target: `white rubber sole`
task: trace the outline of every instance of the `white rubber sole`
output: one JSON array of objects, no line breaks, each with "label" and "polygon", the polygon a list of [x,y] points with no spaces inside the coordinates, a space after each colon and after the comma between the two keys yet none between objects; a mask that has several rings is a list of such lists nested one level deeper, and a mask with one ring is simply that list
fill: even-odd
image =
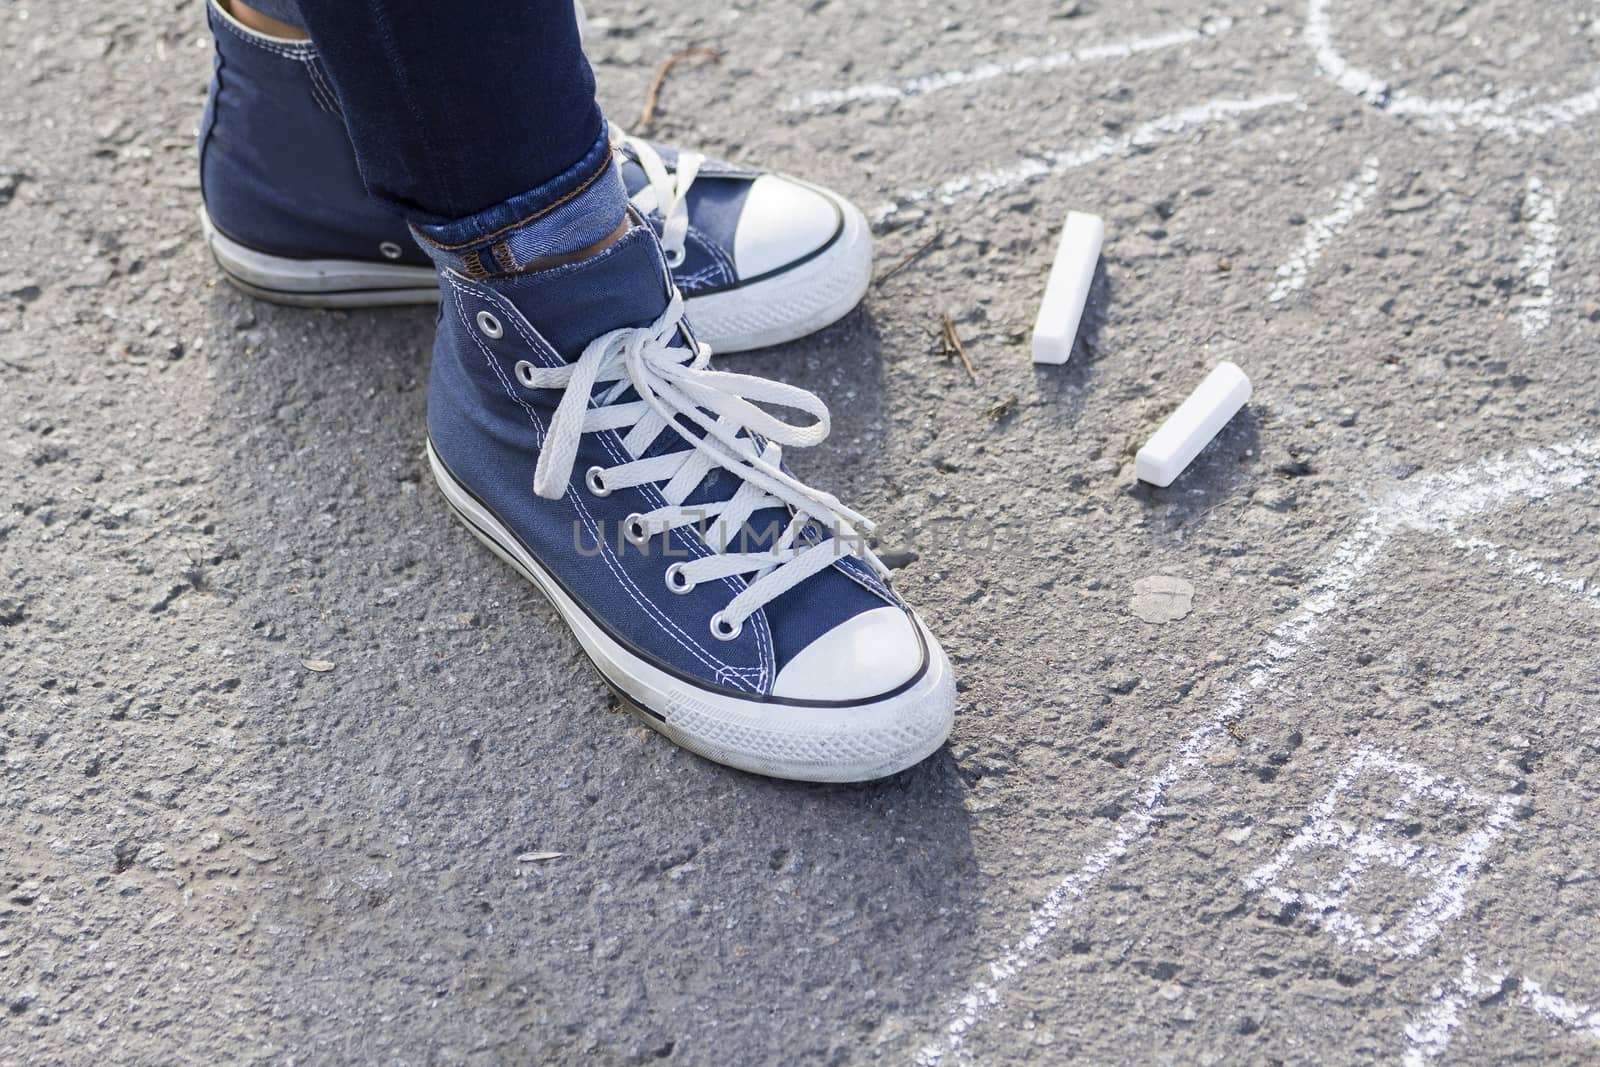
[{"label": "white rubber sole", "polygon": [[[732,353],[779,344],[802,338],[842,318],[862,300],[871,278],[871,238],[869,226],[857,207],[820,188],[837,205],[843,216],[843,230],[829,247],[798,266],[731,290],[686,299],[686,312],[698,339],[718,353]],[[342,260],[310,260],[272,255],[246,247],[219,232],[201,207],[200,218],[208,247],[228,281],[248,294],[270,302],[305,307],[334,308],[369,307],[435,303],[440,295],[433,268]]]},{"label": "white rubber sole", "polygon": [[761,775],[812,782],[852,782],[878,779],[915,765],[942,746],[953,724],[955,688],[952,670],[944,651],[918,618],[929,652],[928,670],[910,688],[878,701],[838,707],[818,707],[743,698],[695,686],[648,663],[612,639],[488,510],[454,479],[428,443],[427,458],[441,492],[471,532],[544,594],[563,618],[607,683],[629,704],[641,720],[676,743],[711,760]]},{"label": "white rubber sole", "polygon": [[207,244],[227,280],[242,291],[266,301],[294,306],[329,308],[369,307],[433,303],[439,299],[438,279],[433,268],[329,259],[298,259],[272,255],[246,247],[216,230],[203,206],[199,212]]}]

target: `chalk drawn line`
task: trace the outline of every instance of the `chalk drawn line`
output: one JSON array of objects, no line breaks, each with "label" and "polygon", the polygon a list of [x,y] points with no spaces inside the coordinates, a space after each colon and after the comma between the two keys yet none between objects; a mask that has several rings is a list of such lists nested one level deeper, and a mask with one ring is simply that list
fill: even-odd
[{"label": "chalk drawn line", "polygon": [[[1365,745],[1357,751],[1293,838],[1268,862],[1246,877],[1245,886],[1291,908],[1331,933],[1338,942],[1366,952],[1385,952],[1402,957],[1415,956],[1460,914],[1489,849],[1511,822],[1518,806],[1514,797],[1481,796],[1465,784]],[[1397,921],[1386,924],[1348,910],[1347,897],[1373,866],[1396,869],[1431,887]],[[1483,816],[1454,849],[1425,848],[1392,832],[1423,797],[1440,802],[1459,815],[1478,808]],[[1340,804],[1358,779],[1385,776],[1404,787],[1388,812],[1374,824],[1362,825],[1351,820]],[[1331,852],[1347,857],[1344,868],[1332,880],[1314,888],[1294,888],[1278,883],[1303,855]]]},{"label": "chalk drawn line", "polygon": [[1538,136],[1600,112],[1600,84],[1559,100],[1530,106],[1525,103],[1532,90],[1511,90],[1471,100],[1426,97],[1396,87],[1366,69],[1349,61],[1335,45],[1330,10],[1332,0],[1308,0],[1304,39],[1312,51],[1322,72],[1338,86],[1386,114],[1420,119],[1449,130],[1461,125],[1478,127],[1516,140],[1524,136]]},{"label": "chalk drawn line", "polygon": [[884,223],[910,207],[930,201],[949,204],[961,199],[983,197],[1054,174],[1115,157],[1128,155],[1159,142],[1194,130],[1207,128],[1221,121],[1299,102],[1300,97],[1293,93],[1273,93],[1249,98],[1213,100],[1148,120],[1122,136],[1103,136],[1064,150],[1042,150],[1004,168],[977,172],[959,176],[932,187],[908,189],[895,194],[872,213],[875,224]]},{"label": "chalk drawn line", "polygon": [[1304,287],[1310,270],[1320,259],[1327,245],[1341,234],[1365,208],[1376,189],[1379,176],[1378,160],[1370,158],[1364,162],[1358,175],[1345,183],[1338,191],[1334,211],[1308,223],[1306,234],[1300,246],[1276,271],[1277,280],[1268,296],[1269,302],[1279,303]]},{"label": "chalk drawn line", "polygon": [[950,89],[1009,78],[1024,78],[1103,61],[1130,58],[1222,36],[1233,26],[1233,19],[1225,17],[1203,23],[1199,28],[1174,30],[1144,36],[982,64],[971,68],[933,72],[897,81],[864,82],[838,89],[814,90],[796,95],[780,109],[786,113],[816,114],[839,110],[852,104],[871,101],[899,101],[933,94]]},{"label": "chalk drawn line", "polygon": [[1538,177],[1529,175],[1522,212],[1522,220],[1527,234],[1518,267],[1522,273],[1527,294],[1518,303],[1517,310],[1523,335],[1531,340],[1549,326],[1555,299],[1552,286],[1560,233],[1558,220],[1559,198],[1554,192],[1547,189]]},{"label": "chalk drawn line", "polygon": [[1494,542],[1479,538],[1457,538],[1451,543],[1454,548],[1480,558],[1511,578],[1527,580],[1540,587],[1550,589],[1564,601],[1600,610],[1600,581],[1574,577],[1552,570],[1516,551]]},{"label": "chalk drawn line", "polygon": [[1581,438],[1570,443],[1527,450],[1517,458],[1500,457],[1427,478],[1370,510],[1332,551],[1328,562],[1305,588],[1297,611],[1275,628],[1251,658],[1242,681],[1236,683],[1203,724],[1187,736],[1158,772],[1147,781],[1109,840],[1090,852],[1033,908],[1024,934],[981,968],[981,976],[954,1000],[941,1032],[916,1053],[918,1067],[933,1067],[948,1059],[965,1063],[964,1046],[970,1034],[1001,1005],[1003,988],[1029,968],[1060,922],[1102,875],[1147,838],[1159,818],[1167,791],[1199,765],[1207,751],[1226,737],[1225,724],[1236,717],[1258,692],[1269,688],[1307,646],[1355,586],[1375,564],[1387,558],[1384,551],[1395,537],[1406,532],[1450,534],[1457,522],[1523,500],[1536,499],[1592,482],[1600,475],[1600,438]]},{"label": "chalk drawn line", "polygon": [[1408,1045],[1402,1061],[1405,1067],[1421,1067],[1447,1050],[1468,1006],[1498,997],[1509,1003],[1529,1010],[1561,1029],[1600,1041],[1600,1009],[1545,992],[1540,983],[1524,975],[1515,975],[1506,970],[1481,975],[1476,952],[1464,954],[1458,975],[1450,985],[1433,991],[1433,1002],[1418,1010],[1402,1030]]}]

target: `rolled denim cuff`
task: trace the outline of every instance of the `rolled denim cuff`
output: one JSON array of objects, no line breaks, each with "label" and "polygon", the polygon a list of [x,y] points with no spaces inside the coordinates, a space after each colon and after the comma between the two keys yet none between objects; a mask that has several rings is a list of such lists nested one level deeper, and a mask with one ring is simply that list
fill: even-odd
[{"label": "rolled denim cuff", "polygon": [[627,211],[628,195],[619,168],[614,160],[608,132],[604,130],[591,149],[570,169],[539,187],[467,217],[439,224],[412,224],[412,230],[424,251],[442,268],[477,278],[520,271],[531,261],[543,256],[574,252],[600,242],[617,228]]}]

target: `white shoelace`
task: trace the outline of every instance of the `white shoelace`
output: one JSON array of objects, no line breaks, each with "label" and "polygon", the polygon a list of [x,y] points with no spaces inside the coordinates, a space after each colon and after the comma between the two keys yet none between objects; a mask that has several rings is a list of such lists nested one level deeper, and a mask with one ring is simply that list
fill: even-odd
[{"label": "white shoelace", "polygon": [[[699,582],[739,575],[757,575],[710,622],[715,636],[732,640],[752,613],[846,555],[854,555],[887,579],[888,571],[864,543],[874,524],[829,494],[809,487],[780,469],[782,445],[802,447],[823,441],[830,429],[828,408],[808,390],[753,376],[711,370],[709,348],[669,347],[683,317],[683,298],[675,292],[669,306],[651,327],[618,329],[593,340],[574,364],[544,369],[522,360],[515,368],[519,381],[527,388],[565,390],[549,426],[535,472],[535,493],[556,500],[568,490],[582,433],[624,430],[623,447],[634,457],[642,456],[661,433],[670,429],[688,444],[685,450],[588,470],[585,477],[590,491],[603,496],[618,488],[662,483],[659,492],[667,505],[626,519],[626,536],[639,545],[652,535],[695,524],[713,554],[673,565],[666,576],[674,591],[685,592]],[[791,519],[766,550],[733,552],[734,542],[748,548],[748,520],[761,509],[786,507]],[[743,482],[729,500],[686,507],[683,503],[706,476],[721,467]],[[813,415],[816,421],[806,427],[788,423],[759,408],[753,400]],[[616,402],[631,387],[640,399],[625,403]],[[616,384],[596,398],[593,389],[610,381]]]},{"label": "white shoelace", "polygon": [[610,127],[612,143],[626,145],[633,153],[646,175],[648,183],[631,201],[643,215],[659,209],[664,221],[660,241],[670,266],[675,268],[684,262],[685,244],[689,225],[687,195],[706,158],[700,153],[679,151],[675,173],[669,170],[659,154],[648,142],[626,133],[613,122]]}]

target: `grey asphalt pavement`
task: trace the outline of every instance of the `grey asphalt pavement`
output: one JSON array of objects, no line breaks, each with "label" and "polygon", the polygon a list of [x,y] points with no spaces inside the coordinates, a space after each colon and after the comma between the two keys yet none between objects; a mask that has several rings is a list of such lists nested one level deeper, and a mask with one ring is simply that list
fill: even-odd
[{"label": "grey asphalt pavement", "polygon": [[[548,605],[458,527],[429,481],[421,439],[432,310],[308,312],[258,304],[219,282],[200,240],[192,140],[210,64],[195,0],[12,4],[0,32],[0,1063],[1579,1063],[1600,1061],[1600,438],[1599,15],[1580,2],[1017,3],[593,3],[589,36],[607,111],[631,124],[658,61],[690,43],[721,49],[721,62],[680,65],[664,88],[656,136],[808,177],[848,194],[876,219],[882,269],[939,235],[846,320],[811,339],[736,360],[820,392],[836,412],[833,439],[794,464],[878,520],[903,561],[898,580],[951,653],[961,679],[957,722],[948,748],[893,780],[845,789],[760,780],[681,752],[618,709]],[[1070,207],[1106,217],[1104,268],[1072,363],[1034,368],[1026,340],[1062,218]],[[1169,490],[1136,485],[1133,452],[1220,359],[1252,375],[1255,400]],[[964,340],[976,381],[940,349],[944,313]]]}]

